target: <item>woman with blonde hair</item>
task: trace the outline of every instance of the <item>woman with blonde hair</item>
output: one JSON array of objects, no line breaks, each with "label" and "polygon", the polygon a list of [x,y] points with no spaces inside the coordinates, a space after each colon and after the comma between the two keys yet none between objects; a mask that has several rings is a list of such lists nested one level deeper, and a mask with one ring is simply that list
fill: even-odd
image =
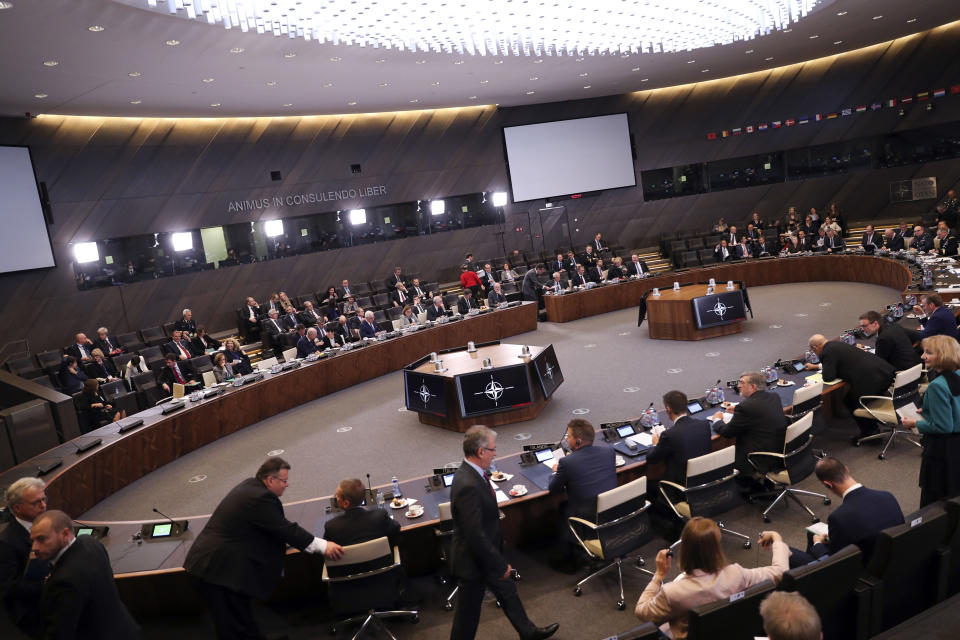
[{"label": "woman with blonde hair", "polygon": [[943,499],[960,495],[960,375],[956,372],[960,366],[960,345],[955,338],[944,335],[933,335],[922,340],[922,358],[931,374],[937,372],[924,393],[921,419],[902,418],[902,424],[908,428],[916,428],[922,435],[923,448],[919,478],[921,490],[921,507]]},{"label": "woman with blonde hair", "polygon": [[669,549],[661,549],[657,555],[655,574],[641,595],[634,611],[639,620],[670,626],[660,629],[675,639],[687,638],[688,614],[690,609],[725,598],[766,580],[779,581],[782,573],[788,569],[789,547],[783,542],[779,533],[772,531],[762,532],[759,542],[764,549],[772,547],[773,565],[748,570],[735,563],[729,565],[722,551],[721,531],[714,521],[707,518],[693,517],[685,526],[681,535],[678,562],[682,573],[671,582],[664,584],[664,579],[670,570],[671,562]]}]

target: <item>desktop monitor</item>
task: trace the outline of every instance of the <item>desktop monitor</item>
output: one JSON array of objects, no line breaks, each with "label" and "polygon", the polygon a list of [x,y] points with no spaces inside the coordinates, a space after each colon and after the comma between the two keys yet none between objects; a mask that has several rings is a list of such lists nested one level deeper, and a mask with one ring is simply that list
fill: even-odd
[{"label": "desktop monitor", "polygon": [[724,325],[744,320],[746,316],[746,312],[742,290],[735,290],[698,297],[692,299],[693,312],[697,328],[702,329]]},{"label": "desktop monitor", "polygon": [[462,417],[468,417],[510,410],[525,405],[531,404],[532,400],[527,364],[519,364],[509,366],[469,373],[455,376]]},{"label": "desktop monitor", "polygon": [[563,381],[563,375],[557,360],[553,345],[551,344],[533,359],[533,363],[535,367],[541,388],[546,398],[550,398],[552,394]]},{"label": "desktop monitor", "polygon": [[406,409],[426,413],[446,418],[447,412],[447,397],[445,380],[443,376],[422,373],[409,370],[404,370]]}]

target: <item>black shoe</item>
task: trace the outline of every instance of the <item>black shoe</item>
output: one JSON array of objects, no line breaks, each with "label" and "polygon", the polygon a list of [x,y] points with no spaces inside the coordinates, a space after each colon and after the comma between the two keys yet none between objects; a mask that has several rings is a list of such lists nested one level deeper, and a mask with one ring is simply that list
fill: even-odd
[{"label": "black shoe", "polygon": [[559,623],[553,623],[547,626],[536,628],[534,632],[523,640],[543,640],[553,635],[559,629]]}]

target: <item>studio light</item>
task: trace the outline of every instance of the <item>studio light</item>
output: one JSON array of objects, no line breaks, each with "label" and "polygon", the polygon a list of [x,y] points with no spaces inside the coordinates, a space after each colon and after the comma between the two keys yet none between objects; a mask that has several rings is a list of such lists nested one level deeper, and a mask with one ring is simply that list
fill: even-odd
[{"label": "studio light", "polygon": [[172,234],[172,245],[174,251],[187,251],[193,249],[193,237],[191,232],[178,232]]},{"label": "studio light", "polygon": [[354,210],[350,210],[348,214],[350,223],[353,225],[360,225],[366,223],[366,214],[365,209],[356,209]]},{"label": "studio light", "polygon": [[375,0],[351,0],[349,11],[343,11],[343,3],[320,0],[215,0],[169,0],[160,8],[156,0],[118,0],[122,3],[170,13],[186,19],[196,19],[230,29],[342,45],[414,51],[476,55],[522,56],[604,54],[625,56],[645,52],[677,52],[747,40],[778,30],[784,30],[809,13],[822,0],[649,0],[639,3],[616,0],[571,0],[560,4],[547,0],[502,0],[498,2],[453,3],[443,0],[386,3]]},{"label": "studio light", "polygon": [[430,202],[430,207],[432,215],[442,215],[445,211],[445,200],[434,200]]},{"label": "studio light", "polygon": [[284,234],[283,220],[269,220],[264,223],[264,232],[267,237],[274,237],[282,235]]},{"label": "studio light", "polygon": [[493,206],[497,207],[501,207],[506,206],[507,202],[507,192],[493,192],[492,196],[492,200]]},{"label": "studio light", "polygon": [[74,248],[73,248],[76,261],[78,264],[82,264],[99,261],[99,252],[96,242],[82,242],[74,244]]}]

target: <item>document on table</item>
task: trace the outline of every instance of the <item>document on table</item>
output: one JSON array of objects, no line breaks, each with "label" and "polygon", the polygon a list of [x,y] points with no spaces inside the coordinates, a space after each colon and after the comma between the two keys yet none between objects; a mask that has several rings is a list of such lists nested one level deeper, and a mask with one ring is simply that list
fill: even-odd
[{"label": "document on table", "polygon": [[626,438],[625,440],[639,445],[648,447],[653,445],[653,437],[651,433],[642,432]]},{"label": "document on table", "polygon": [[828,381],[823,380],[822,372],[818,372],[811,375],[806,379],[810,384],[814,384],[818,382],[822,382],[824,386],[828,386],[841,383],[844,381],[842,379],[838,378],[834,380]]},{"label": "document on table", "polygon": [[552,470],[554,465],[564,456],[564,451],[560,448],[553,451],[553,458],[540,463]]},{"label": "document on table", "polygon": [[910,403],[895,410],[902,420],[904,418],[920,421],[923,417],[919,412],[916,403]]}]

